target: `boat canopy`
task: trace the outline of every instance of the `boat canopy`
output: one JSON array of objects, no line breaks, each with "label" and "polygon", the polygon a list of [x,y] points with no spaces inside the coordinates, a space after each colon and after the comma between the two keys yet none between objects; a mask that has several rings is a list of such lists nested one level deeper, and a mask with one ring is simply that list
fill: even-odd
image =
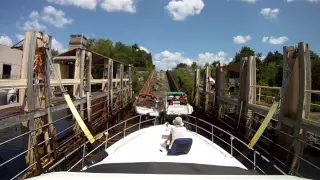
[{"label": "boat canopy", "polygon": [[168,94],[168,96],[181,95],[185,95],[185,93],[183,92],[168,92],[167,96]]}]

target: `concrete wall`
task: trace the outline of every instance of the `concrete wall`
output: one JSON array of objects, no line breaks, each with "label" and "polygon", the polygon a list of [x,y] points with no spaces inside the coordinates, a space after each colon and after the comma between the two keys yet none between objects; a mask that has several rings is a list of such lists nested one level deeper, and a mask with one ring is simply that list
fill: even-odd
[{"label": "concrete wall", "polygon": [[16,79],[20,78],[20,74],[22,55],[22,51],[17,49],[11,49],[10,47],[3,45],[0,44],[0,79],[2,79],[3,69],[3,64],[6,64],[11,65],[11,77],[12,79]]}]

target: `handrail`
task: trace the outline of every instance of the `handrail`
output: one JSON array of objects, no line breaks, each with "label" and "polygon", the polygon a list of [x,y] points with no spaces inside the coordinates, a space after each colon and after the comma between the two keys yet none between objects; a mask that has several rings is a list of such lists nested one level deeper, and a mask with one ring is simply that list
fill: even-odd
[{"label": "handrail", "polygon": [[250,85],[250,87],[262,88],[267,89],[274,89],[279,90],[282,88],[280,87],[273,87],[269,86],[255,85]]},{"label": "handrail", "polygon": [[[205,123],[211,126],[212,127],[212,131],[210,132],[207,130],[195,124],[186,121],[186,124],[189,124],[195,126],[197,131],[198,128],[212,135],[212,141],[214,140],[213,136],[217,138],[230,146],[231,155],[233,155],[233,149],[234,149],[251,163],[254,167],[254,169],[257,169],[263,173],[266,174],[256,163],[256,155],[258,155],[262,156],[262,154],[250,147],[244,142],[230,133],[220,128],[201,119],[197,118],[200,121]],[[87,156],[91,154],[100,147],[104,145],[110,140],[116,136],[120,135],[122,132],[124,138],[126,135],[125,131],[139,124],[139,130],[141,125],[141,124],[147,122],[156,120],[156,118],[149,119],[144,121],[141,121],[141,115],[139,115],[128,119],[123,121],[113,126],[102,132],[103,133],[107,133],[108,135],[108,131],[120,125],[121,124],[125,123],[124,129],[113,136],[109,138],[106,138],[106,140],[100,144],[94,149],[90,152],[86,154],[84,152],[82,158],[77,161],[72,167],[68,169],[68,171],[72,170],[75,167],[81,162],[83,162]],[[251,151],[253,151],[254,155],[254,160],[251,160],[233,146],[233,140],[236,140],[244,145]],[[230,136],[230,140],[231,142],[230,144],[225,141],[221,138],[214,134],[213,128],[215,128]],[[126,122],[132,119],[136,118],[136,117],[140,118],[139,122],[131,125],[131,126],[127,128],[126,126]],[[273,163],[273,165],[281,174],[285,174],[282,170],[275,165]],[[90,141],[88,140],[77,149],[85,148],[86,144]],[[185,115],[189,117],[196,118],[194,116],[187,115]],[[71,152],[74,153],[75,151]],[[71,155],[66,155],[69,156]]]},{"label": "handrail", "polygon": [[[233,155],[233,149],[246,159],[253,165],[253,169],[256,169],[265,174],[265,172],[257,165],[256,158],[257,155],[272,165],[278,172],[282,174],[287,174],[256,150],[247,145],[247,143],[235,136],[229,132],[200,118],[195,117],[190,115],[182,115],[188,117],[195,119],[196,124],[189,121],[185,121],[186,124],[193,125],[195,128],[195,132],[198,133],[198,129],[203,131],[211,135],[211,140],[213,143],[215,138],[219,139],[222,142],[230,146],[230,154]],[[107,142],[122,133],[124,138],[127,134],[126,133],[127,130],[132,128],[135,126],[139,125],[139,131],[141,128],[141,124],[147,122],[154,121],[153,125],[155,125],[157,118],[148,119],[143,121],[141,120],[142,115],[138,115],[122,121],[114,125],[99,133],[100,134],[104,133],[107,137],[105,141],[104,141],[88,153],[85,153],[85,149],[90,140],[87,140],[79,146],[70,152],[57,162],[47,169],[46,173],[52,170],[57,166],[79,150],[83,149],[82,153],[82,157],[74,164],[67,170],[69,171],[76,167],[79,163],[84,161],[86,157],[87,157],[95,151],[100,147],[104,145],[107,149]],[[234,140],[242,144],[250,151],[247,152],[253,152],[253,160],[249,158],[246,154],[242,152],[234,146]],[[107,136],[109,131],[123,124],[124,125],[123,129],[111,137]],[[223,133],[230,136],[230,143],[221,138],[215,133],[214,129],[218,130]],[[24,172],[35,165],[38,162],[35,162],[21,172],[16,175],[11,179],[13,179],[19,176]],[[132,124],[128,127],[128,121],[133,120],[139,118],[139,122]],[[15,156],[13,159],[33,149],[33,147]],[[201,122],[207,125],[206,128],[200,127],[198,122]],[[320,169],[308,161],[307,163],[319,170]],[[7,163],[8,162],[3,162],[0,166]],[[211,132],[207,128],[211,127]],[[66,141],[70,141],[73,137],[72,137]],[[303,161],[307,161],[300,156]],[[84,163],[82,163],[82,167],[83,169]],[[7,161],[12,161],[12,158],[9,160]],[[50,154],[54,151],[52,150]],[[43,159],[44,157],[40,158]]]}]

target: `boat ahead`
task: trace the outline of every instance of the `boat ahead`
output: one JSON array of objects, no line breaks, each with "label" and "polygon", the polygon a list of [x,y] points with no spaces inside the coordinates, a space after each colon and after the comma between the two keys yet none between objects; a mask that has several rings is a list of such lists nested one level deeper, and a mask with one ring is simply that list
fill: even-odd
[{"label": "boat ahead", "polygon": [[[96,149],[102,146],[106,147],[102,152],[108,156],[90,165],[83,166],[83,162],[88,155],[94,150],[85,155],[73,166],[68,170],[70,170],[82,162],[82,168],[80,172],[60,172],[48,173],[31,179],[38,180],[69,179],[67,180],[110,179],[176,179],[182,178],[189,179],[283,179],[287,180],[302,179],[297,177],[285,175],[275,175],[269,176],[261,175],[265,172],[256,164],[256,158],[260,153],[250,148],[246,143],[229,133],[203,120],[199,119],[198,120],[208,125],[212,131],[208,131],[211,137],[209,139],[197,133],[199,130],[207,130],[198,126],[200,122],[195,124],[185,121],[185,124],[194,125],[195,128],[189,130],[184,138],[175,140],[170,150],[166,149],[166,141],[172,127],[169,123],[142,128],[142,124],[150,122],[155,122],[155,118],[143,121],[138,115],[139,123],[134,124],[129,127],[125,126],[122,132],[124,137],[109,147],[107,147],[108,141],[118,134],[108,138],[107,130],[105,133],[107,137],[105,141],[99,145]],[[235,151],[239,151],[232,144],[239,143],[244,145],[252,152],[254,152],[254,160],[250,161],[253,168],[249,168],[243,164],[233,156]],[[230,153],[214,142],[222,139],[216,135],[218,131],[223,133],[228,136],[230,148]],[[120,123],[108,129],[109,130],[123,123],[128,124],[128,122],[136,118],[131,118]],[[127,134],[128,129],[139,126],[137,131]],[[279,174],[286,174],[283,172],[279,169]],[[245,154],[243,158],[248,158]]]},{"label": "boat ahead", "polygon": [[144,93],[139,95],[137,102],[135,106],[135,113],[139,115],[148,115],[152,117],[156,117],[160,116],[163,111],[164,111],[164,107],[163,102],[161,98],[157,96],[152,94],[148,94]]},{"label": "boat ahead", "polygon": [[166,97],[165,104],[166,110],[166,114],[169,119],[173,119],[169,117],[173,116],[174,117],[178,115],[191,115],[193,112],[193,107],[188,103],[187,96],[184,92],[168,92]]}]

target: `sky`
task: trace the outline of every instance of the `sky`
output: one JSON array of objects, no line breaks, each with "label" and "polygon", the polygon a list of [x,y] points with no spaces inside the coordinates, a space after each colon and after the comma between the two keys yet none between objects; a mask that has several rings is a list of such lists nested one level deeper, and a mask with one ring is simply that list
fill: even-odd
[{"label": "sky", "polygon": [[53,36],[52,47],[60,52],[67,51],[70,34],[83,34],[88,38],[104,38],[129,44],[137,43],[141,49],[151,53],[157,70],[165,70],[173,68],[179,63],[185,63],[190,65],[194,61],[201,65],[218,60],[227,64],[244,45],[251,47],[256,52],[266,56],[269,51],[278,51],[282,52],[283,46],[292,46],[302,42],[308,43],[313,51],[320,54],[320,0],[9,0],[2,0],[0,8],[0,44],[10,46],[22,39],[25,31],[30,30],[42,31]]}]

